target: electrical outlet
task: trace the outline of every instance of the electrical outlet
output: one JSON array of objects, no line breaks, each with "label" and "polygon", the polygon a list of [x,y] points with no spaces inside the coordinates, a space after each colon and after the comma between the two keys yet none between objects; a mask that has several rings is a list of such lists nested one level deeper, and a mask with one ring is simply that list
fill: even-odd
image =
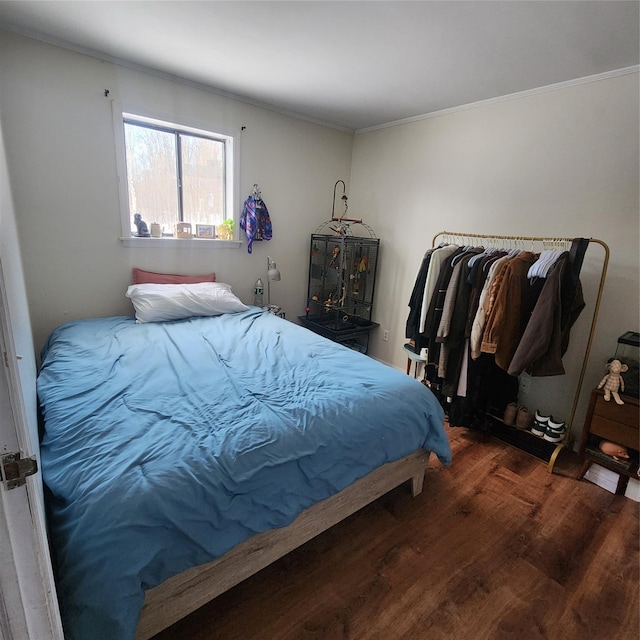
[{"label": "electrical outlet", "polygon": [[389,330],[384,330],[383,333],[383,341],[389,341]]}]

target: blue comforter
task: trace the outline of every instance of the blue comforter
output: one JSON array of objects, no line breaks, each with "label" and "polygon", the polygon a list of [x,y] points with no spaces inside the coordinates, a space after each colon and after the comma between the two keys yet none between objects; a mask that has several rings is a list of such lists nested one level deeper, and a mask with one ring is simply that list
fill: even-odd
[{"label": "blue comforter", "polygon": [[65,634],[68,640],[133,639],[145,591],[188,567],[208,562],[255,533],[289,524],[303,509],[339,491],[385,462],[396,460],[421,447],[433,451],[444,465],[450,462],[450,449],[443,427],[443,412],[430,391],[417,381],[366,356],[318,336],[301,327],[252,307],[246,312],[163,323],[136,324],[133,318],[121,317],[70,322],[54,330],[43,350],[43,362],[38,380],[38,392],[46,427],[41,448],[42,475],[49,492],[50,521]]}]

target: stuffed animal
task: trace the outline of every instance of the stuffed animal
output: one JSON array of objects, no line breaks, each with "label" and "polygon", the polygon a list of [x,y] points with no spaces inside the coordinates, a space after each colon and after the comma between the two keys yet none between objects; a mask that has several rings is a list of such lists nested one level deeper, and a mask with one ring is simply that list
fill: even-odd
[{"label": "stuffed animal", "polygon": [[627,449],[624,447],[615,443],[608,441],[601,441],[599,444],[599,449],[604,453],[614,458],[614,460],[619,461],[621,458],[627,460],[629,456]]},{"label": "stuffed animal", "polygon": [[624,392],[624,382],[621,373],[628,371],[628,366],[617,359],[614,359],[605,366],[610,371],[601,381],[597,388],[600,389],[604,387],[604,400],[609,401],[612,395],[615,402],[620,405],[624,404],[619,395],[619,391]]}]

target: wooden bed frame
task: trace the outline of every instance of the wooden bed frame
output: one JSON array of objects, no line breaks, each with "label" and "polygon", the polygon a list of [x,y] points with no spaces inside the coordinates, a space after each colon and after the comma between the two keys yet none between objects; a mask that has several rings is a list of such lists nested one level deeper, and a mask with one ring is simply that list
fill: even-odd
[{"label": "wooden bed frame", "polygon": [[417,496],[422,490],[425,471],[429,460],[430,452],[421,449],[397,461],[385,464],[338,493],[303,511],[289,526],[260,533],[241,543],[213,562],[184,571],[147,592],[137,629],[136,640],[147,640],[224,592],[357,511],[406,481],[411,480],[412,495]]}]

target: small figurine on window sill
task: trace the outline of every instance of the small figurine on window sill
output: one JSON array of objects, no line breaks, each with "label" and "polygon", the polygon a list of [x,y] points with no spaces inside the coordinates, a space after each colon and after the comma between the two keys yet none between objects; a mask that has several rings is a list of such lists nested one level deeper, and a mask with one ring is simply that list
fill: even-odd
[{"label": "small figurine on window sill", "polygon": [[136,237],[150,237],[150,234],[147,223],[143,220],[140,213],[134,213],[134,223],[137,229]]},{"label": "small figurine on window sill", "polygon": [[621,373],[628,371],[628,366],[617,359],[613,359],[605,366],[610,372],[603,377],[597,388],[599,389],[604,388],[604,400],[609,401],[612,395],[615,402],[620,405],[625,404],[620,397],[619,392],[624,392],[624,380]]}]

